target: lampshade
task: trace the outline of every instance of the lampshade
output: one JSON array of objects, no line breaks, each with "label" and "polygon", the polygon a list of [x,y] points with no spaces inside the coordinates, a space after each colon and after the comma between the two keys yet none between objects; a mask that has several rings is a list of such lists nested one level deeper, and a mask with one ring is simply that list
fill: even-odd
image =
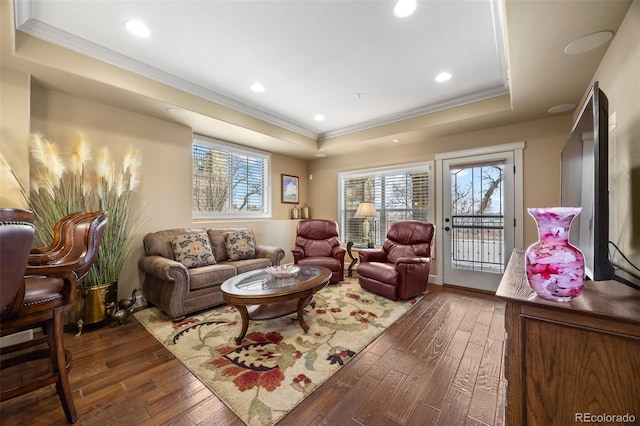
[{"label": "lampshade", "polygon": [[354,216],[354,218],[364,218],[375,217],[377,214],[375,207],[373,203],[360,203]]}]

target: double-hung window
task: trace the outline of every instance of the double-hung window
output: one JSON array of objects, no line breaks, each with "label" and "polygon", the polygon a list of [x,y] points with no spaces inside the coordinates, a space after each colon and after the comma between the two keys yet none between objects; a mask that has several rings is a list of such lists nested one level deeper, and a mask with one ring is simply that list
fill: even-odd
[{"label": "double-hung window", "polygon": [[271,213],[270,192],[270,154],[260,151],[235,145],[198,135],[194,137],[192,148],[192,210],[194,218],[265,217],[270,217]]},{"label": "double-hung window", "polygon": [[339,188],[339,224],[342,241],[360,243],[365,240],[363,226],[364,218],[355,218],[359,203],[373,203],[376,210],[376,216],[366,219],[370,224],[369,238],[373,244],[380,245],[384,242],[388,228],[393,222],[405,220],[419,220],[434,223],[434,213],[432,207],[433,181],[432,177],[433,161],[424,162],[362,170],[343,172],[338,174]]}]

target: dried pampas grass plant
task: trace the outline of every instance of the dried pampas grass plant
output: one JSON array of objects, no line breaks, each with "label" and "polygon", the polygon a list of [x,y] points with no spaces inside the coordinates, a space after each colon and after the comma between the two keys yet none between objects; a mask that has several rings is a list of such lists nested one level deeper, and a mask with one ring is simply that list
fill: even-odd
[{"label": "dried pampas grass plant", "polygon": [[136,216],[133,211],[137,204],[137,190],[140,180],[141,157],[138,150],[129,147],[123,159],[121,168],[117,168],[107,147],[100,147],[93,162],[90,147],[84,136],[80,134],[69,152],[63,155],[58,145],[48,141],[39,134],[32,134],[30,142],[30,150],[32,162],[31,185],[28,204],[36,215],[36,245],[45,246],[52,240],[54,226],[59,219],[70,213],[103,210],[108,212],[108,220],[97,258],[83,285],[87,287],[115,282],[131,249],[130,239]]}]

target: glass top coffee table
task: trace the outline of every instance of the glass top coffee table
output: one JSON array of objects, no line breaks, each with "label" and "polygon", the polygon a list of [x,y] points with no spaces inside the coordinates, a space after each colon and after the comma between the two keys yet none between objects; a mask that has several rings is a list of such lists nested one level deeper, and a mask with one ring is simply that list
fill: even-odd
[{"label": "glass top coffee table", "polygon": [[235,338],[236,344],[240,344],[246,334],[250,320],[265,320],[277,318],[292,314],[297,312],[298,322],[306,334],[310,327],[304,322],[303,308],[309,305],[315,306],[313,295],[329,283],[331,271],[324,267],[300,267],[300,269],[295,276],[284,278],[275,277],[262,270],[251,271],[240,274],[227,280],[222,284],[221,289],[224,301],[236,307],[240,312],[242,319],[242,327],[240,335]]}]

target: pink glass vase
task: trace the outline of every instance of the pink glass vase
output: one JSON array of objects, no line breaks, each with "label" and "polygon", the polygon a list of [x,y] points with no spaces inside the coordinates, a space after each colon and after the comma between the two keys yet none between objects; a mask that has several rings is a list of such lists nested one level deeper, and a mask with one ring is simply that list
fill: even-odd
[{"label": "pink glass vase", "polygon": [[538,296],[555,301],[569,301],[582,294],[584,281],[584,257],[582,252],[576,247],[569,243],[569,232],[572,220],[581,212],[581,207],[553,207],[551,208],[529,208],[528,212],[535,220],[538,228],[539,240],[527,248],[525,253],[526,271],[528,283]]}]

